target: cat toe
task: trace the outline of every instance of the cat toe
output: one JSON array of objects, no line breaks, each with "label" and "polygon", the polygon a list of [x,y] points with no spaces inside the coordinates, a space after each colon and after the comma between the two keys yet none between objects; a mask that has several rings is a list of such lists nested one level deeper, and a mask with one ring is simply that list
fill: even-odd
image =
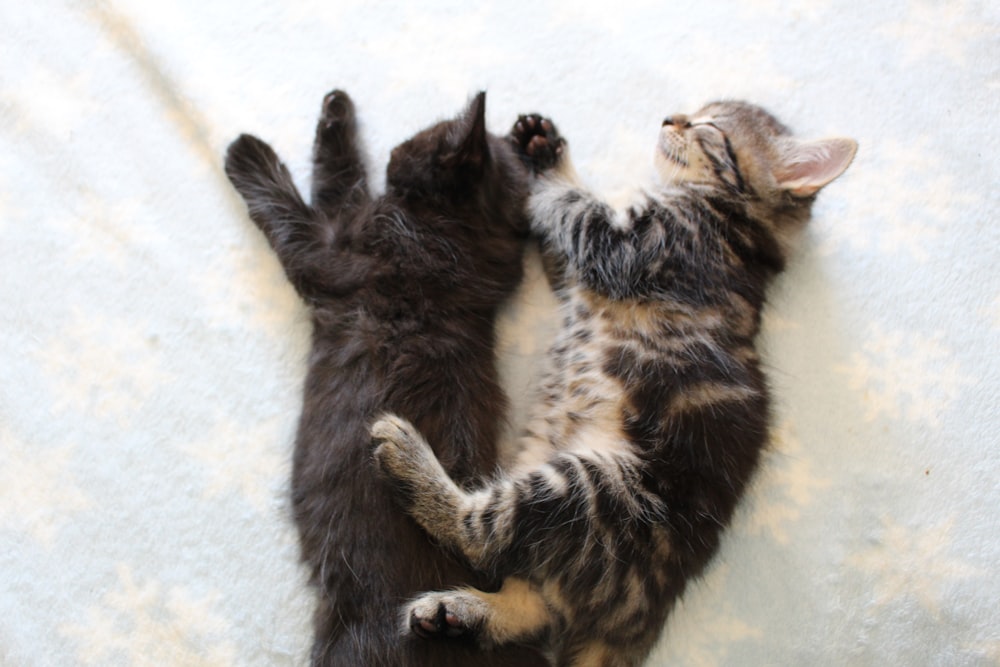
[{"label": "cat toe", "polygon": [[394,415],[386,414],[375,421],[370,430],[374,461],[377,467],[390,477],[399,478],[403,477],[414,468],[415,464],[412,445],[415,437],[419,437],[415,432],[412,425],[407,421]]},{"label": "cat toe", "polygon": [[374,442],[379,443],[384,442],[401,443],[412,438],[412,433],[413,427],[409,422],[395,415],[389,414],[385,414],[373,423],[370,432]]},{"label": "cat toe", "polygon": [[398,448],[394,442],[373,436],[372,441],[372,458],[377,469],[389,477],[395,477],[395,472],[399,466],[395,464],[400,455]]},{"label": "cat toe", "polygon": [[413,634],[424,639],[431,639],[441,636],[445,623],[444,619],[445,613],[444,606],[439,604],[437,608],[431,614],[422,613],[416,609],[411,610],[409,621],[409,627]]},{"label": "cat toe", "polygon": [[510,138],[522,160],[529,166],[537,172],[543,171],[555,167],[563,153],[566,143],[551,120],[538,114],[528,114],[520,116],[512,129]]},{"label": "cat toe", "polygon": [[519,149],[524,150],[527,144],[534,137],[540,133],[542,117],[538,114],[526,114],[519,116],[512,129],[510,135],[511,140]]},{"label": "cat toe", "polygon": [[469,629],[464,624],[459,617],[449,611],[443,602],[438,602],[436,608],[421,610],[417,605],[411,611],[409,622],[410,630],[416,635],[424,639],[446,638],[451,639],[463,637],[469,635]]}]

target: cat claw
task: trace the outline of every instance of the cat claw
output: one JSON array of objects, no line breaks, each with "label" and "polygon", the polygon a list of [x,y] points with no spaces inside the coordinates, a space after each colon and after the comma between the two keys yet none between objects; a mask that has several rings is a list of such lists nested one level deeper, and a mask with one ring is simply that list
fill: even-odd
[{"label": "cat claw", "polygon": [[565,151],[566,142],[550,119],[537,114],[520,115],[510,132],[510,139],[522,161],[537,173],[550,169],[558,163]]}]

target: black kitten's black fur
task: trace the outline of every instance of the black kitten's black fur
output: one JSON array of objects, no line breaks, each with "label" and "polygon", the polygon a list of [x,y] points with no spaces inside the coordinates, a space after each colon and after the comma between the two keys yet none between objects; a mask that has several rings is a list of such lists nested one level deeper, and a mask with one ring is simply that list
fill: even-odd
[{"label": "black kitten's black fur", "polygon": [[301,199],[286,168],[267,144],[244,134],[229,147],[225,171],[246,202],[252,219],[268,237],[290,280],[312,309],[314,334],[295,450],[292,486],[294,512],[303,554],[318,592],[312,664],[350,666],[515,666],[545,664],[538,654],[520,648],[483,652],[471,645],[450,646],[400,637],[397,613],[403,601],[420,591],[459,585],[491,586],[495,583],[448,558],[393,502],[387,483],[375,475],[369,459],[369,426],[376,415],[388,411],[403,415],[421,428],[450,474],[463,483],[494,469],[499,421],[507,402],[498,384],[494,358],[494,322],[499,306],[521,279],[521,256],[528,225],[524,212],[528,174],[507,140],[486,133],[483,93],[457,119],[435,125],[395,148],[388,168],[386,195],[372,199],[358,149],[353,103],[345,93],[336,90],[325,97],[314,148],[311,206]]}]

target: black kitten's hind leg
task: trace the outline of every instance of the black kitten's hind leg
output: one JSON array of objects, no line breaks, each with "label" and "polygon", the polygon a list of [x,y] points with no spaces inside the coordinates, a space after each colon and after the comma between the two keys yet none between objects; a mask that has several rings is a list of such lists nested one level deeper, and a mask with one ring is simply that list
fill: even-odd
[{"label": "black kitten's hind leg", "polygon": [[367,179],[357,140],[357,125],[354,105],[347,93],[335,89],[324,97],[321,114],[317,125],[313,153],[313,166],[311,199],[313,206],[327,214],[331,219],[335,219],[344,207],[355,207],[365,204],[370,198],[367,186]]},{"label": "black kitten's hind leg", "polygon": [[290,234],[286,227],[306,224],[313,216],[313,212],[303,200],[296,187],[288,170],[268,144],[254,136],[243,134],[229,145],[225,160],[225,170],[228,177],[247,205],[250,217],[265,234],[284,264],[284,254]]},{"label": "black kitten's hind leg", "polygon": [[256,137],[244,134],[237,138],[228,148],[225,161],[225,172],[246,203],[250,217],[264,233],[279,259],[290,281],[307,302],[312,302],[323,289],[321,268],[330,262],[328,257],[329,234],[324,231],[326,224],[301,197],[286,166],[281,162],[271,147]]}]

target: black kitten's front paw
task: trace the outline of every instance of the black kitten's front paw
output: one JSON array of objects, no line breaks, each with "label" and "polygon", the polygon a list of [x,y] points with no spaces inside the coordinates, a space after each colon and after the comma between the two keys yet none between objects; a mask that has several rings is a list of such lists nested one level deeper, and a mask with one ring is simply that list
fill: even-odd
[{"label": "black kitten's front paw", "polygon": [[355,119],[355,108],[352,100],[346,92],[336,89],[326,95],[323,100],[320,122],[320,128],[330,128],[336,125],[353,126]]},{"label": "black kitten's front paw", "polygon": [[565,151],[566,141],[559,133],[552,121],[537,114],[520,115],[511,132],[509,137],[522,160],[538,174],[557,166]]}]

